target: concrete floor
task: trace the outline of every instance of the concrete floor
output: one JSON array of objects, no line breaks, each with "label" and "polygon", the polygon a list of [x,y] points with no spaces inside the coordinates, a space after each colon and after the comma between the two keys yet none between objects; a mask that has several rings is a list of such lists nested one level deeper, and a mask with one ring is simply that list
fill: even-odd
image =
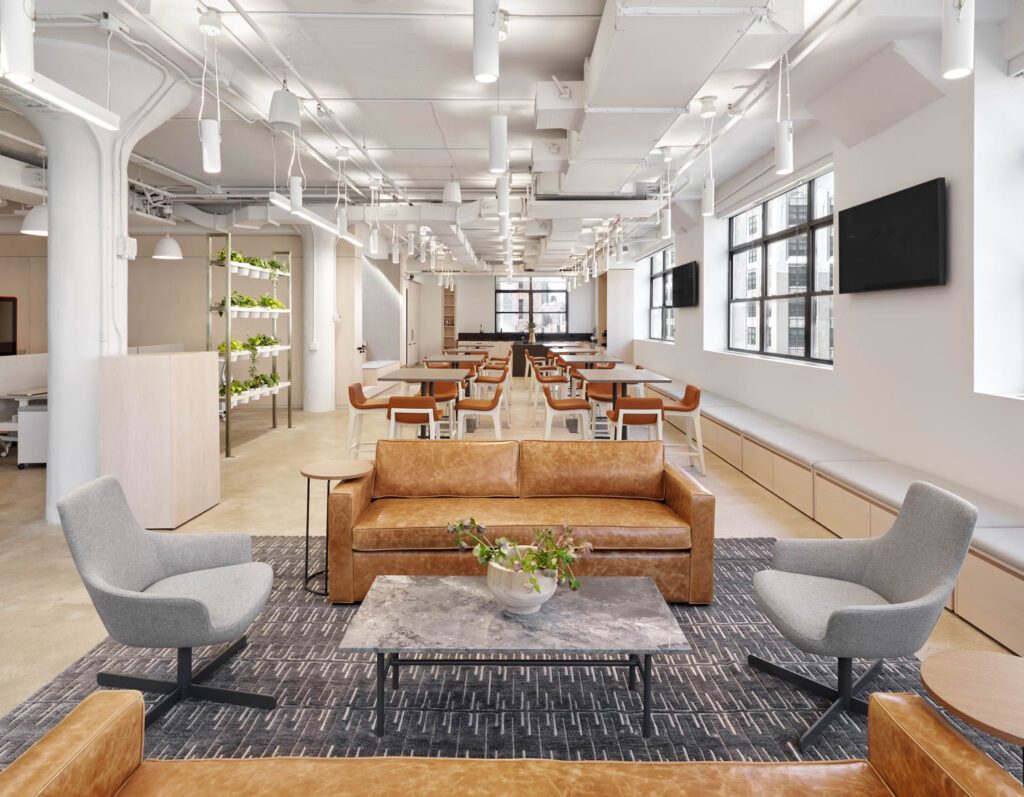
[{"label": "concrete floor", "polygon": [[[59,527],[43,522],[45,468],[16,469],[13,457],[0,460],[0,714],[8,712],[106,636],[75,570]],[[304,463],[341,457],[348,417],[345,410],[319,414],[294,413],[294,428],[270,430],[269,405],[240,407],[233,418],[234,458],[222,462],[222,502],[175,532],[241,531],[256,535],[301,535],[304,529],[306,484],[298,470]],[[717,497],[716,534],[721,537],[832,538],[831,533],[709,452],[707,456],[708,475],[701,480]],[[947,649],[1003,649],[968,624],[946,611],[919,657]],[[527,410],[525,384],[518,379],[513,402],[513,428],[505,436],[518,439],[542,437],[543,426],[531,424],[532,412]],[[325,506],[325,487],[314,483],[313,530],[322,534]],[[371,441],[386,434],[383,418],[366,418],[364,439]],[[491,439],[489,420],[472,438]],[[673,427],[667,427],[668,443],[682,439]],[[565,429],[556,427],[555,437],[569,438]],[[669,459],[679,456],[670,448]]]}]

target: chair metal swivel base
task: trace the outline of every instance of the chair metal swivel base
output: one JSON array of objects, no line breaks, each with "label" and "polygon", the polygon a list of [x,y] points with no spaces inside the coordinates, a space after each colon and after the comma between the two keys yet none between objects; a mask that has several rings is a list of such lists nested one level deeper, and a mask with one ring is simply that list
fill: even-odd
[{"label": "chair metal swivel base", "polygon": [[812,745],[824,729],[843,711],[855,713],[867,716],[869,706],[865,700],[854,697],[881,669],[884,660],[877,660],[855,683],[852,679],[852,658],[838,658],[837,687],[821,683],[794,671],[785,668],[754,655],[748,655],[748,664],[752,667],[799,687],[815,695],[834,701],[830,707],[822,714],[798,740],[798,745],[801,751]]},{"label": "chair metal swivel base", "polygon": [[192,673],[192,648],[178,648],[177,653],[177,675],[175,681],[166,681],[119,674],[102,672],[97,675],[97,682],[100,686],[160,693],[162,697],[146,711],[145,720],[146,727],[163,715],[173,706],[184,699],[198,699],[268,710],[276,708],[276,697],[257,693],[251,693],[200,685],[233,655],[247,645],[246,637],[242,637],[215,658]]}]

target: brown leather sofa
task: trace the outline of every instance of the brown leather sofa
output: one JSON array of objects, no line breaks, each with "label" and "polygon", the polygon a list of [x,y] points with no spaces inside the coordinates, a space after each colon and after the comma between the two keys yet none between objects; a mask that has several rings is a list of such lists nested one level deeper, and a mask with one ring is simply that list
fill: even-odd
[{"label": "brown leather sofa", "polygon": [[960,735],[920,697],[903,694],[875,694],[869,703],[868,760],[789,763],[559,761],[526,759],[461,759],[393,757],[353,758],[285,758],[145,760],[143,702],[138,692],[109,691],[92,693],[59,724],[0,775],[0,797],[140,797],[230,795],[253,797],[342,797],[360,795],[407,797],[502,795],[508,797],[562,797],[566,795],[643,795],[647,797],[712,797],[804,797],[808,795],[834,795],[838,797],[1020,797],[1024,790],[1002,769]]},{"label": "brown leather sofa", "polygon": [[361,601],[377,575],[484,575],[474,556],[457,550],[454,538],[446,530],[448,522],[471,517],[487,526],[489,539],[506,536],[520,542],[532,542],[535,527],[571,525],[578,539],[592,542],[594,552],[579,562],[577,575],[649,576],[655,580],[668,602],[711,603],[713,596],[714,496],[684,471],[666,462],[661,441],[457,441],[381,440],[377,445],[374,471],[360,479],[339,484],[330,494],[328,513],[329,596],[333,603]]}]

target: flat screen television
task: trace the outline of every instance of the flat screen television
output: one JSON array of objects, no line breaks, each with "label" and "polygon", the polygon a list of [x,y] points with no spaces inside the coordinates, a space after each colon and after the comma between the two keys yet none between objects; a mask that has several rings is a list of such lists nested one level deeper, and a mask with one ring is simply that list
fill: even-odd
[{"label": "flat screen television", "polygon": [[672,307],[696,307],[699,303],[699,270],[697,260],[677,266],[672,269]]},{"label": "flat screen television", "polygon": [[839,212],[838,243],[839,267],[839,293],[852,293],[914,287],[945,285],[947,280],[947,216],[945,178],[938,178]]}]

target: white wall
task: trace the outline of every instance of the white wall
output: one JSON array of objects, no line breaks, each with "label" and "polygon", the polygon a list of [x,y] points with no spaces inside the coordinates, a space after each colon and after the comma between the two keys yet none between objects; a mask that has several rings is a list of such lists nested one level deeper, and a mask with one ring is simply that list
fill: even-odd
[{"label": "white wall", "polygon": [[495,332],[495,277],[491,275],[463,275],[456,279],[456,330],[461,333]]},{"label": "white wall", "polygon": [[378,261],[373,261],[363,258],[362,304],[364,309],[363,318],[363,338],[367,346],[366,360],[398,360],[402,355],[400,344],[402,303],[401,296],[390,275],[385,273],[385,269],[398,271],[399,266]]},{"label": "white wall", "polygon": [[[892,460],[916,466],[1020,504],[1020,486],[1024,471],[1024,402],[973,392],[974,277],[990,264],[975,260],[973,81],[969,79],[942,84],[947,96],[850,149],[834,142],[837,208],[841,209],[943,175],[948,184],[950,273],[948,286],[836,296],[836,364],[831,368],[724,352],[726,263],[724,239],[725,222],[714,220],[677,238],[677,247],[688,256],[702,252],[702,304],[697,310],[676,310],[676,345],[666,346],[638,339],[635,356],[649,367],[727,395],[762,410],[876,452]],[[753,176],[747,172],[733,182],[749,185]],[[1019,160],[1019,137],[1007,130],[1016,140],[1015,157]],[[998,128],[994,118],[978,121]],[[987,42],[979,35],[979,55]]]}]

